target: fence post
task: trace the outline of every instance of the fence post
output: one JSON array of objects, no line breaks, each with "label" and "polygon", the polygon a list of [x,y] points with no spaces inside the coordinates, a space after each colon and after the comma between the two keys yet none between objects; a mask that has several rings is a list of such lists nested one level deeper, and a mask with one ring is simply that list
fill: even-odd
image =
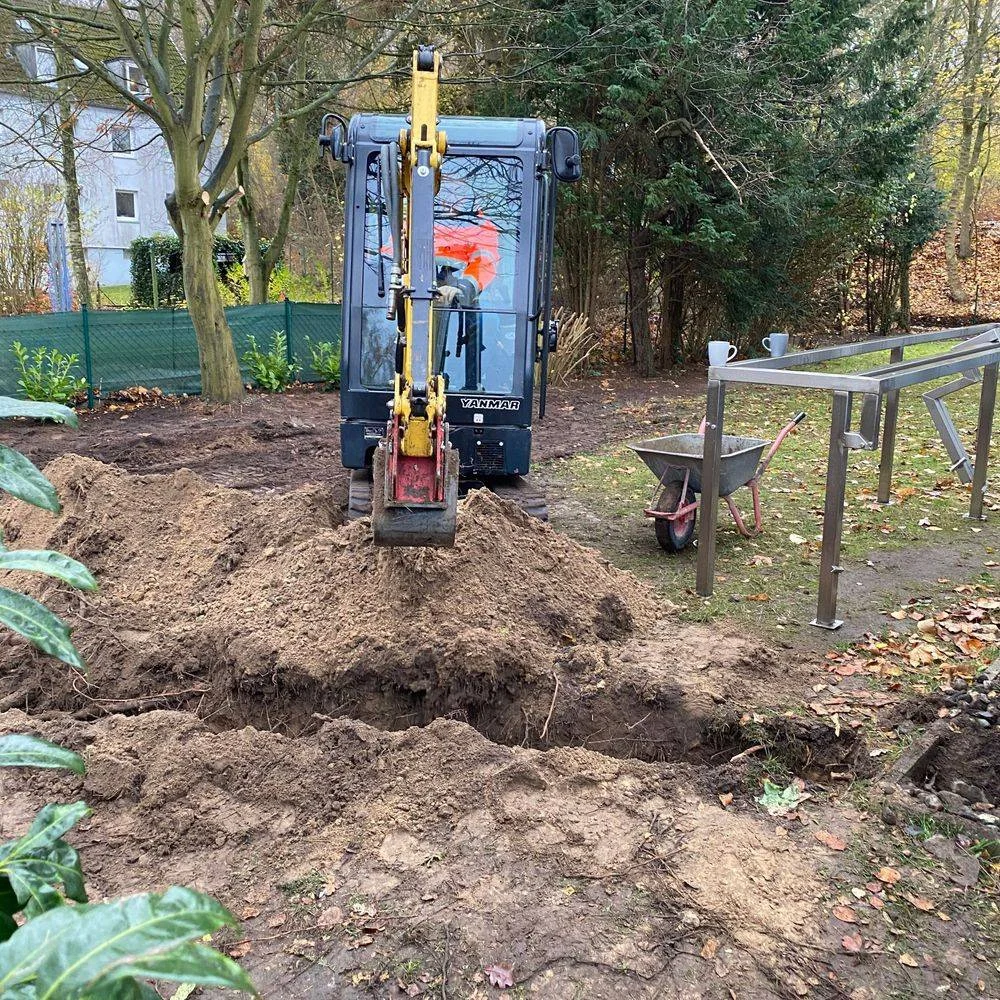
[{"label": "fence post", "polygon": [[284,296],[284,326],[286,341],[286,359],[288,364],[292,365],[294,361],[294,357],[292,345],[292,304],[286,293]]},{"label": "fence post", "polygon": [[86,303],[81,303],[82,329],[86,380],[87,384],[87,401],[88,409],[93,410],[94,406],[93,377],[92,358],[91,352],[89,320],[89,310]]},{"label": "fence post", "polygon": [[158,273],[157,269],[154,248],[151,244],[149,248],[149,258],[151,273],[151,286],[153,302],[153,308],[159,310],[159,304]]}]

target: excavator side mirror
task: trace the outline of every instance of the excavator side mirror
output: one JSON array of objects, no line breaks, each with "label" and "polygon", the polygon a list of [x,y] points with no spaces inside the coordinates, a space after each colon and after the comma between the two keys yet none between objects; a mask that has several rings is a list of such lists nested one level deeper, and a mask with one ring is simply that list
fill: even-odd
[{"label": "excavator side mirror", "polygon": [[350,159],[347,149],[346,137],[347,133],[347,123],[341,116],[334,113],[328,113],[323,116],[319,138],[319,142],[321,153],[332,170],[335,161],[347,163]]},{"label": "excavator side mirror", "polygon": [[555,126],[549,133],[553,173],[559,182],[574,183],[580,180],[582,176],[582,161],[579,144],[579,139],[575,130],[565,126]]}]

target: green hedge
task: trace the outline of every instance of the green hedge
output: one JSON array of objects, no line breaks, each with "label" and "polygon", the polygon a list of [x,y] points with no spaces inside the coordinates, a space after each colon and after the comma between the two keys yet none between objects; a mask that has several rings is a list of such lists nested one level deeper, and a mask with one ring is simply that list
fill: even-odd
[{"label": "green hedge", "polygon": [[[154,305],[150,261],[152,253],[156,268],[158,281],[159,302],[161,306],[173,305],[183,301],[182,253],[180,239],[174,235],[158,235],[137,238],[131,242],[131,292],[134,305],[150,307]],[[214,260],[217,273],[223,282],[228,282],[231,273],[242,275],[242,262],[244,254],[244,244],[243,240],[217,234],[214,238]],[[261,240],[261,252],[266,252],[268,244]]]}]

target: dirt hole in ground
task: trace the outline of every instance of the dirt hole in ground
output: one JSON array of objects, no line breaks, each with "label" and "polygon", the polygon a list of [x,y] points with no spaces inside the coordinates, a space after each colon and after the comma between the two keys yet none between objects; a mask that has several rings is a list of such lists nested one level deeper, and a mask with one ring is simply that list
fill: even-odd
[{"label": "dirt hole in ground", "polygon": [[[80,719],[184,707],[218,730],[249,725],[295,735],[314,732],[327,718],[349,716],[392,731],[448,717],[467,722],[498,744],[585,746],[611,756],[721,763],[750,745],[738,724],[740,702],[795,682],[773,654],[753,639],[675,622],[646,584],[487,491],[474,491],[461,503],[454,549],[375,549],[366,520],[346,524],[331,492],[314,486],[270,497],[219,487],[188,471],[143,477],[73,454],[53,461],[46,470],[65,504],[59,517],[11,501],[1,512],[5,536],[14,547],[60,549],[89,565],[101,582],[98,593],[82,595],[43,578],[7,574],[67,620],[89,668],[86,676],[53,663],[12,637],[0,650],[4,676],[0,708],[70,712]],[[816,739],[789,735],[784,722],[773,740],[796,765],[807,765]],[[838,760],[857,750],[843,740],[835,749]],[[812,763],[828,767],[823,752]]]}]

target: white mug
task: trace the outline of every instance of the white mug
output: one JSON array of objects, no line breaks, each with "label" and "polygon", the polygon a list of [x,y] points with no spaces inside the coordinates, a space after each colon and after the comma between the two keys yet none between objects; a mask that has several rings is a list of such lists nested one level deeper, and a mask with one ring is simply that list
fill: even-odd
[{"label": "white mug", "polygon": [[772,358],[778,358],[784,356],[787,352],[789,337],[788,333],[772,332],[769,336],[765,337],[761,342],[764,349],[769,352]]},{"label": "white mug", "polygon": [[709,365],[717,367],[724,366],[736,356],[737,350],[737,346],[726,341],[710,341],[708,345],[708,351]]}]

